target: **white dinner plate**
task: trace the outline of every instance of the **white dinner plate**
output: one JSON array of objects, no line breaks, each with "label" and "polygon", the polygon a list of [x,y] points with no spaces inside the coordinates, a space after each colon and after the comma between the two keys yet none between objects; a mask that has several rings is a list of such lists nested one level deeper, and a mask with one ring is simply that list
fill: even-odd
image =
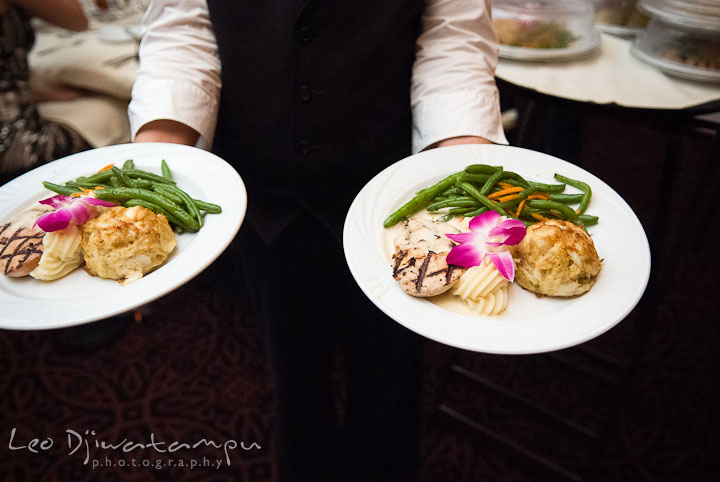
[{"label": "white dinner plate", "polygon": [[139,280],[122,286],[117,282],[90,276],[81,268],[65,277],[51,282],[38,281],[30,277],[12,278],[0,274],[0,329],[34,330],[65,327],[98,320],[128,311],[160,297],[176,289],[208,267],[227,247],[236,235],[244,218],[247,202],[245,186],[237,172],[225,161],[209,152],[191,147],[172,144],[138,143],[99,148],[68,156],[37,168],[13,180],[0,188],[0,224],[4,224],[16,214],[40,200],[56,194],[45,189],[40,182],[48,181],[60,184],[94,172],[111,163],[121,166],[126,159],[133,159],[135,167],[160,174],[160,161],[165,158],[178,186],[195,198],[221,205],[222,213],[206,216],[204,227],[196,233],[176,234],[177,246],[163,265]]},{"label": "white dinner plate", "polygon": [[[552,156],[520,148],[494,145],[463,145],[430,150],[408,157],[383,170],[362,189],[349,209],[344,229],[344,249],[350,271],[368,298],[392,319],[421,335],[444,344],[475,351],[500,354],[525,354],[552,351],[585,342],[609,330],[630,312],[644,293],[650,273],[650,251],[646,235],[637,217],[625,201],[603,181],[581,168]],[[508,307],[502,315],[493,317],[463,315],[440,307],[428,300],[407,295],[393,279],[390,256],[382,223],[388,215],[408,200],[419,190],[473,163],[501,165],[507,170],[517,172],[529,180],[553,183],[555,172],[586,182],[592,187],[593,197],[586,213],[599,216],[599,224],[587,228],[604,263],[595,285],[587,294],[571,298],[538,297],[514,284],[510,288]],[[579,192],[568,185],[565,192]]]}]

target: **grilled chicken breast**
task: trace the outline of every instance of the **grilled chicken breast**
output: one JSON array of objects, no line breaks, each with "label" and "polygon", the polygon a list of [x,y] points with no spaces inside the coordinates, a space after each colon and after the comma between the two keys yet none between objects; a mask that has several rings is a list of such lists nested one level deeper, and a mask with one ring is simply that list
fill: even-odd
[{"label": "grilled chicken breast", "polygon": [[0,271],[7,276],[16,277],[26,276],[37,266],[43,251],[42,241],[45,233],[41,228],[32,226],[41,214],[53,209],[43,205],[38,205],[23,212],[4,225],[0,225]]},{"label": "grilled chicken breast", "polygon": [[393,276],[405,292],[415,297],[428,297],[438,295],[450,289],[461,275],[465,272],[465,268],[447,264],[446,256],[455,244],[443,234],[459,232],[456,228],[446,223],[440,223],[429,220],[411,219],[405,222],[401,234],[396,240],[395,251],[393,255]]}]

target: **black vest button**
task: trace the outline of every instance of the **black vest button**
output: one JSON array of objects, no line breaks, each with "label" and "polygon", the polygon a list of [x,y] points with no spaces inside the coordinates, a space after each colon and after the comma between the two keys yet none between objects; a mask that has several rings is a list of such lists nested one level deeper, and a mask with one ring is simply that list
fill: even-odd
[{"label": "black vest button", "polygon": [[298,142],[297,147],[298,152],[302,155],[306,156],[310,154],[312,149],[310,143],[304,140],[302,140]]},{"label": "black vest button", "polygon": [[304,85],[299,88],[299,96],[300,100],[306,102],[310,100],[312,96],[312,92],[308,85]]},{"label": "black vest button", "polygon": [[299,29],[299,39],[301,43],[306,45],[309,44],[312,39],[312,35],[309,27],[305,26],[304,26]]}]

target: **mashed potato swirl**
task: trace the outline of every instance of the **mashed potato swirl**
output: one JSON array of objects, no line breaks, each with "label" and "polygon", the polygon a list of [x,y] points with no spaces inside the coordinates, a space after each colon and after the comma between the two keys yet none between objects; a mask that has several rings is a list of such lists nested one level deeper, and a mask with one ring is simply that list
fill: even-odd
[{"label": "mashed potato swirl", "polygon": [[62,230],[46,233],[43,238],[43,252],[38,265],[29,275],[36,279],[46,281],[52,281],[63,277],[80,266],[83,261],[81,246],[82,235],[77,226],[73,225]]},{"label": "mashed potato swirl", "polygon": [[497,315],[506,309],[508,298],[508,280],[503,277],[492,263],[486,258],[481,265],[469,268],[459,279],[451,290],[452,294],[460,298],[473,312],[483,315]]}]

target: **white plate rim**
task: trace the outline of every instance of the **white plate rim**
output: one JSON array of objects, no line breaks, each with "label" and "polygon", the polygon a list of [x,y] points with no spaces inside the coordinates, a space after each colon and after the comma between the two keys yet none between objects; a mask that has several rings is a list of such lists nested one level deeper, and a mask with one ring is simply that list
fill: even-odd
[{"label": "white plate rim", "polygon": [[95,321],[128,311],[154,300],[178,288],[208,267],[230,244],[239,230],[244,218],[247,206],[247,194],[243,181],[235,169],[224,160],[209,151],[177,144],[151,143],[117,145],[93,149],[62,158],[34,169],[0,187],[0,222],[5,222],[17,212],[38,200],[55,194],[42,188],[41,181],[61,183],[91,173],[112,162],[119,165],[127,159],[134,159],[137,167],[160,173],[160,159],[165,159],[179,182],[179,186],[185,189],[194,197],[199,196],[222,207],[223,213],[206,216],[205,226],[198,232],[178,235],[178,247],[165,264],[139,280],[124,286],[112,281],[93,278],[79,269],[62,279],[34,288],[38,293],[51,287],[71,293],[74,286],[110,294],[101,298],[81,294],[71,299],[38,299],[27,295],[34,289],[26,283],[45,283],[28,277],[16,279],[0,275],[0,329],[23,330],[41,330],[67,327]]},{"label": "white plate rim", "polygon": [[[348,211],[343,236],[346,261],[353,276],[362,290],[377,307],[391,318],[412,331],[435,341],[466,350],[498,354],[529,354],[558,350],[585,342],[606,332],[627,316],[643,295],[649,279],[651,260],[648,240],[640,221],[627,203],[611,187],[595,176],[581,168],[558,158],[518,147],[491,145],[463,145],[425,151],[396,162],[375,176],[359,193]],[[590,234],[594,236],[600,256],[604,257],[598,238],[607,246],[614,233],[606,232],[601,236],[595,236],[604,225],[617,229],[618,223],[629,240],[622,250],[630,250],[625,254],[634,264],[633,271],[615,259],[612,269],[607,269],[611,259],[606,259],[596,287],[587,294],[570,301],[544,298],[548,303],[546,310],[552,311],[536,319],[523,319],[512,325],[502,317],[472,317],[445,310],[424,299],[414,298],[404,293],[392,278],[390,263],[382,247],[382,222],[386,216],[419,189],[472,163],[492,160],[533,180],[531,172],[549,165],[558,172],[590,183],[594,192],[593,201],[596,206],[604,206],[603,212],[621,213],[620,219],[610,219],[590,228]],[[612,286],[609,272],[615,273],[619,269],[631,272],[620,283],[622,304],[605,303],[599,307],[604,313],[582,309],[586,299],[597,302],[598,286]],[[546,326],[563,330],[546,332]],[[527,169],[516,169],[520,164],[527,165]],[[571,319],[569,315],[579,316],[579,320]],[[607,318],[599,319],[601,314],[606,314]],[[512,289],[523,290],[514,284]]]}]

